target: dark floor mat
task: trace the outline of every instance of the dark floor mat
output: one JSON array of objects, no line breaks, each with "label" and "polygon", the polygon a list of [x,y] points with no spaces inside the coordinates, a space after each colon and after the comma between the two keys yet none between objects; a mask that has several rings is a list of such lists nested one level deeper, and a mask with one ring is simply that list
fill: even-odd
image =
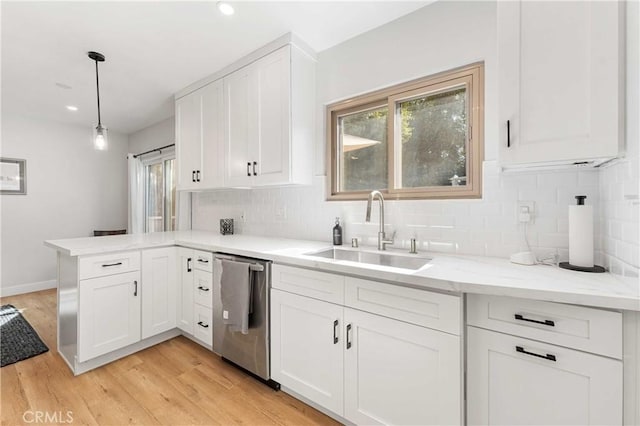
[{"label": "dark floor mat", "polygon": [[30,358],[48,351],[49,350],[32,327],[15,307],[11,305],[4,305],[0,307],[0,335],[1,367],[8,365]]}]

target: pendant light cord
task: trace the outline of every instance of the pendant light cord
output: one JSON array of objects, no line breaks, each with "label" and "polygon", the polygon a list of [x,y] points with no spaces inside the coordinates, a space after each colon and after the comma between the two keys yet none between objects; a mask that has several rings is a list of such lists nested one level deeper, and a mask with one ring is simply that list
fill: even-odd
[{"label": "pendant light cord", "polygon": [[95,60],[96,70],[96,79],[97,99],[98,119],[98,126],[101,126],[100,104],[99,87],[99,81],[98,66],[98,62],[99,61]]}]

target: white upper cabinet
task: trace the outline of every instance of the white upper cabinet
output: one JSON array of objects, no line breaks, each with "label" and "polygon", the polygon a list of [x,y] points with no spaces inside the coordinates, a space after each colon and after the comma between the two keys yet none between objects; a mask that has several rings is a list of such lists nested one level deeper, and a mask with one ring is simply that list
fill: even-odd
[{"label": "white upper cabinet", "polygon": [[217,80],[176,100],[176,148],[178,168],[178,179],[177,186],[179,190],[198,190],[222,187],[224,183],[224,140],[222,80]]},{"label": "white upper cabinet", "polygon": [[313,127],[314,75],[314,61],[304,53],[292,45],[287,45],[224,77],[225,133],[227,177],[225,186],[255,186],[310,183]]},{"label": "white upper cabinet", "polygon": [[585,1],[557,2],[502,1],[497,3],[498,17],[498,29],[500,160],[502,166],[548,165],[592,161],[596,164],[621,154],[622,142],[623,93],[621,73],[622,53],[622,4],[616,1],[608,2]]}]

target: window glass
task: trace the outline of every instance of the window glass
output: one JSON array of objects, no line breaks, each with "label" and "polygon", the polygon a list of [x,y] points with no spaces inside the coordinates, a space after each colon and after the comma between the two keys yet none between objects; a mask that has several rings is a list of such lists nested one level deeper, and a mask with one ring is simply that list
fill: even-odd
[{"label": "window glass", "polygon": [[164,192],[164,182],[163,163],[155,163],[157,164],[152,164],[147,167],[147,192],[146,219],[146,224],[147,232],[154,232],[163,231]]},{"label": "window glass", "polygon": [[482,63],[476,63],[357,96],[327,106],[327,119],[330,130],[327,134],[329,149],[328,167],[330,175],[329,200],[365,200],[370,190],[380,190],[387,199],[480,198],[482,193],[484,67]]},{"label": "window glass", "polygon": [[401,145],[399,154],[400,178],[396,184],[396,188],[414,188],[419,187],[461,185],[466,181],[466,142],[468,138],[466,88],[462,87],[435,94],[431,94],[396,103]]},{"label": "window glass", "polygon": [[340,175],[340,190],[345,191],[360,191],[386,187],[388,178],[387,167],[387,121],[388,109],[386,105],[384,107],[352,113],[340,117],[338,122]]}]

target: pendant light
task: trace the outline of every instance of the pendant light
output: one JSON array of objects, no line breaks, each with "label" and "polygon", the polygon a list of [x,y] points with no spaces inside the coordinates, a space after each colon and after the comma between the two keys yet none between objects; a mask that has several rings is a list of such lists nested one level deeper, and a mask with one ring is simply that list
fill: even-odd
[{"label": "pendant light", "polygon": [[98,124],[93,131],[93,138],[94,148],[97,150],[106,150],[108,147],[108,133],[107,128],[103,126],[101,122],[100,105],[99,85],[98,68],[98,62],[105,62],[105,56],[100,53],[91,51],[92,52],[88,52],[88,56],[90,59],[95,61],[96,73],[97,102],[98,120]]}]

